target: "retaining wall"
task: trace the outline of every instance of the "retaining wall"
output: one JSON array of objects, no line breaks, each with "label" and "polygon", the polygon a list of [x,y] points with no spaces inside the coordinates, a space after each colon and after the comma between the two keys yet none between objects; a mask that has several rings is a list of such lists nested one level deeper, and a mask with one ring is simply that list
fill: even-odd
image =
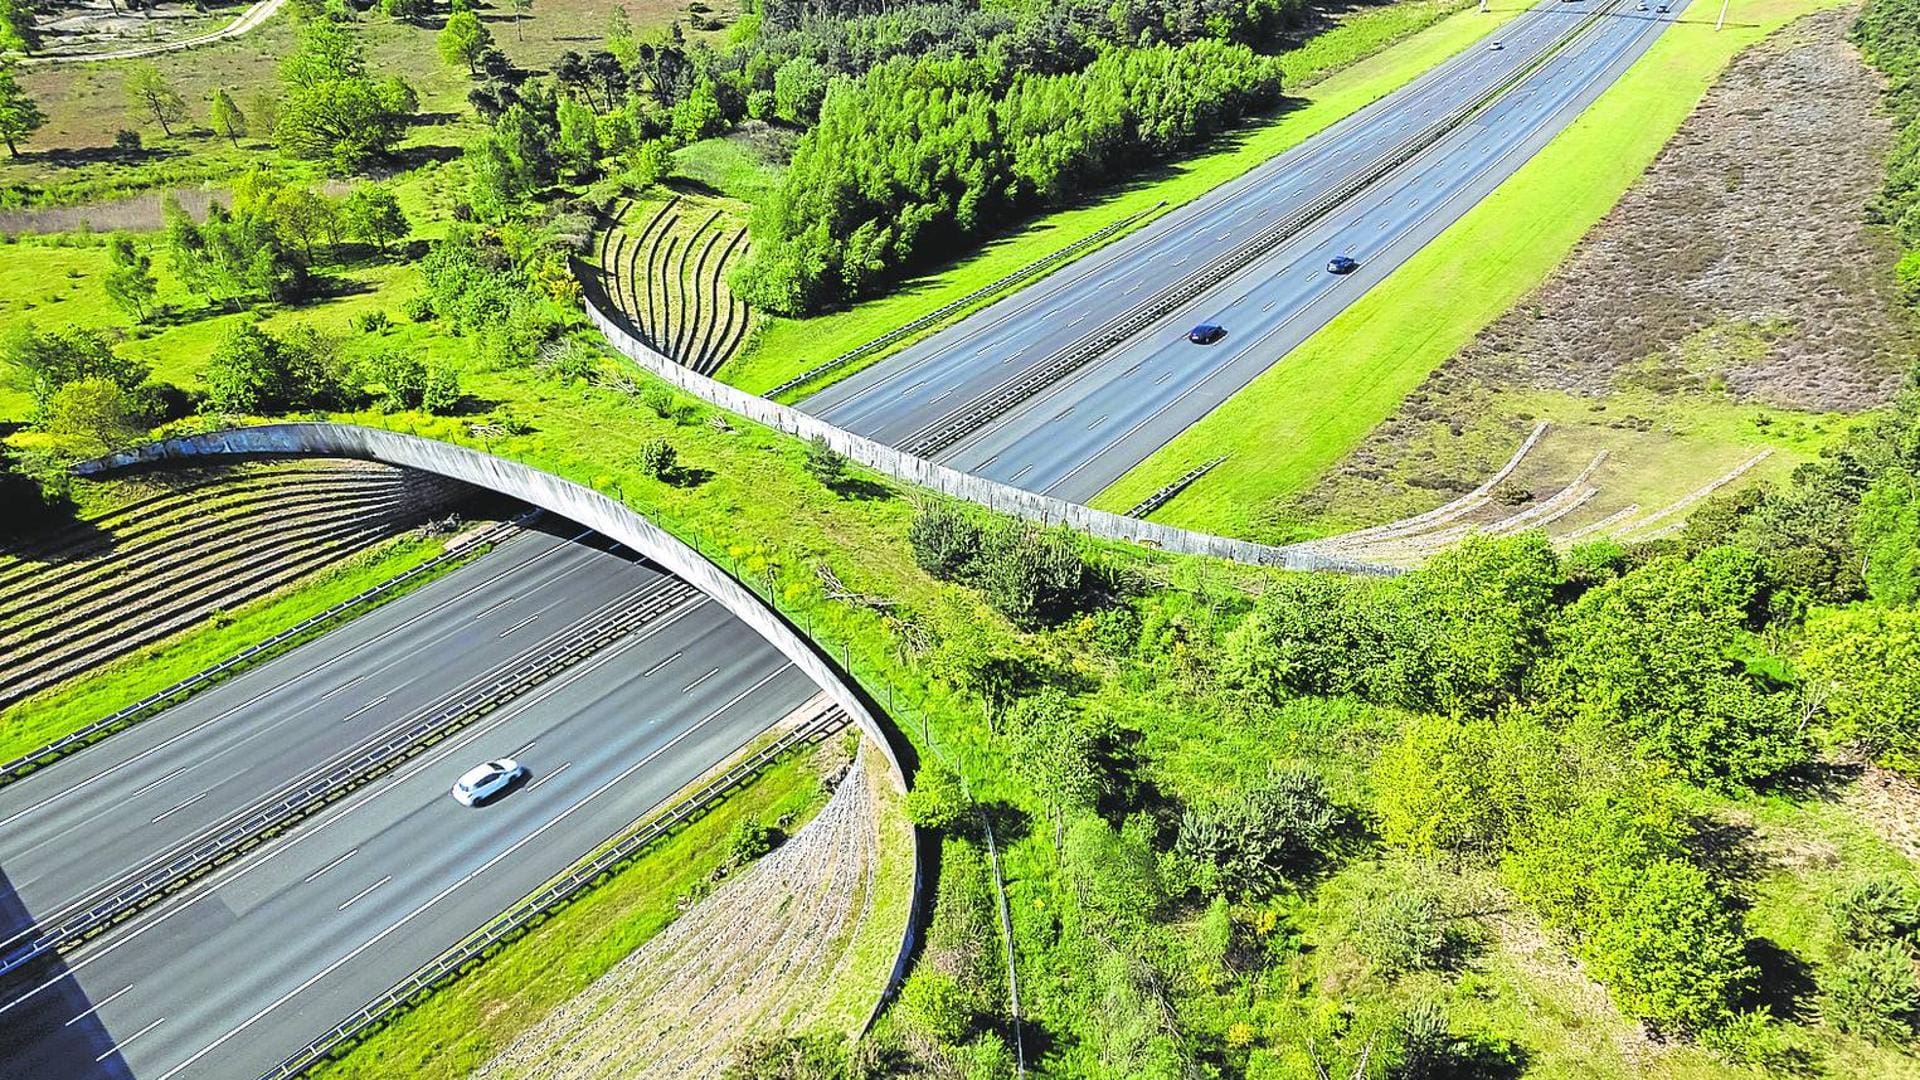
[{"label": "retaining wall", "polygon": [[1387,574],[1400,572],[1393,568],[1294,547],[1264,545],[1132,518],[1028,491],[941,465],[838,427],[791,406],[775,402],[695,372],[647,346],[604,310],[598,299],[596,273],[576,263],[575,272],[583,284],[585,312],[614,348],[654,375],[711,404],[802,439],[823,438],[831,448],[854,461],[896,479],[1043,524],[1063,523],[1092,535],[1185,554],[1206,555],[1240,562],[1303,570],[1334,570],[1355,573]]}]

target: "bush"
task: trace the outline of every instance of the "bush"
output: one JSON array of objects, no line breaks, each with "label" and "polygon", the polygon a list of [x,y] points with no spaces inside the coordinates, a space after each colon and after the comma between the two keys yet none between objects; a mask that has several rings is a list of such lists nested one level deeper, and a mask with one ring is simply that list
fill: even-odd
[{"label": "bush", "polygon": [[1261,783],[1233,797],[1210,804],[1187,808],[1182,814],[1169,860],[1170,882],[1207,894],[1259,900],[1277,890],[1287,878],[1309,871],[1329,853],[1342,817],[1317,776],[1302,769],[1291,768],[1274,771]]},{"label": "bush", "polygon": [[1877,877],[1854,883],[1833,900],[1832,909],[1837,929],[1846,940],[1856,944],[1911,939],[1920,928],[1920,895],[1907,881],[1888,877]]},{"label": "bush", "polygon": [[956,502],[942,499],[927,499],[918,509],[909,528],[909,538],[917,565],[937,579],[951,581],[961,578],[981,552],[983,532],[971,515]]},{"label": "bush", "polygon": [[1912,955],[1906,946],[1892,941],[1856,947],[1822,979],[1822,1017],[1840,1029],[1877,1042],[1902,1042],[1913,1036],[1916,1011],[1920,1011],[1920,981],[1916,980]]},{"label": "bush", "polygon": [[729,870],[737,869],[769,853],[783,838],[779,829],[753,820],[742,820],[736,824],[729,834],[726,844],[724,866]]},{"label": "bush", "polygon": [[1393,891],[1364,909],[1355,928],[1355,944],[1382,973],[1390,976],[1415,971],[1435,969],[1443,965],[1452,943],[1447,916],[1437,895],[1427,889],[1415,887]]},{"label": "bush", "polygon": [[648,476],[665,481],[669,481],[677,469],[677,452],[673,445],[664,439],[657,438],[644,443],[639,449],[636,460],[637,467]]},{"label": "bush", "polygon": [[845,478],[849,460],[843,455],[832,449],[823,436],[815,436],[807,445],[805,468],[811,476],[829,490],[837,490]]},{"label": "bush", "polygon": [[970,807],[961,779],[951,768],[936,760],[925,760],[915,775],[913,787],[907,796],[906,805],[908,816],[915,824],[925,828],[943,830],[950,829]]},{"label": "bush", "polygon": [[1026,522],[1008,522],[986,534],[984,545],[973,567],[974,582],[990,604],[1017,625],[1033,627],[1054,622],[1078,609],[1086,597],[1089,577],[1077,536],[1064,526],[1044,531]]}]

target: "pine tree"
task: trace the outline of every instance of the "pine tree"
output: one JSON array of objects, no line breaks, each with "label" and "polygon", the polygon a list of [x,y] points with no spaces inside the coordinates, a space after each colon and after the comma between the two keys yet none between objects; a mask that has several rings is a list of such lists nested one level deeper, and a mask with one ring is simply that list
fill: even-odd
[{"label": "pine tree", "polygon": [[37,104],[17,82],[10,64],[0,60],[0,139],[5,142],[11,156],[19,156],[18,142],[45,124],[48,118]]}]

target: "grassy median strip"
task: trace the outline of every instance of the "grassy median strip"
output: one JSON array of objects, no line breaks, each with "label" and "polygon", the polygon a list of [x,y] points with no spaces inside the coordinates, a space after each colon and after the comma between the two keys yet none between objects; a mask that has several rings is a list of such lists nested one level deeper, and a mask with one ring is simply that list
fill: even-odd
[{"label": "grassy median strip", "polygon": [[[351,597],[443,554],[446,542],[409,534],[276,594],[255,600],[205,625],[101,667],[46,694],[18,703],[0,714],[0,762],[13,760],[170,686]],[[357,617],[465,564],[456,559],[355,610],[348,617]],[[261,663],[300,644],[304,638],[287,642],[282,649],[260,659]],[[339,620],[314,630],[315,636],[339,627]]]},{"label": "grassy median strip", "polygon": [[[1358,14],[1287,55],[1285,85],[1306,89],[1288,91],[1292,107],[1282,114],[1222,137],[1220,149],[1166,166],[1134,182],[1122,184],[1087,203],[1038,216],[1014,234],[990,242],[970,256],[847,311],[810,319],[770,319],[742,356],[722,369],[722,378],[749,391],[763,392],[810,368],[988,284],[1119,219],[1166,202],[1169,209],[1192,200],[1257,166],[1413,79],[1532,5],[1518,0],[1506,0],[1485,15],[1444,0],[1416,0]],[[889,353],[880,351],[821,379],[816,389],[876,363]]]},{"label": "grassy median strip", "polygon": [[750,821],[769,822],[793,813],[789,832],[795,832],[825,804],[826,794],[807,747],[769,765],[762,773],[525,936],[511,942],[464,977],[428,996],[424,1001],[313,1074],[326,1080],[354,1078],[466,1077],[519,1035],[667,927],[690,898],[701,895],[727,857],[728,837],[737,826]]},{"label": "grassy median strip", "polygon": [[1249,535],[1258,504],[1299,491],[1351,450],[1434,369],[1544,279],[1635,182],[1736,53],[1790,21],[1843,0],[1733,0],[1726,29],[1716,34],[1708,5],[1698,6],[1666,32],[1597,102],[1491,195],[1389,277],[1219,408],[1173,440],[1093,500],[1093,506],[1121,512],[1200,462],[1225,453],[1227,459],[1156,513],[1157,521],[1232,535]]}]

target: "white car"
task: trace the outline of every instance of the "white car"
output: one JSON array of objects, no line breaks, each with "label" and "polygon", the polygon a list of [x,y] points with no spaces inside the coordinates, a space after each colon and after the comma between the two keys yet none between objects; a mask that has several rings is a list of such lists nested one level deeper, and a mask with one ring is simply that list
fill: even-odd
[{"label": "white car", "polygon": [[501,792],[526,774],[527,770],[513,759],[503,758],[476,766],[463,775],[451,790],[456,801],[470,807]]}]

